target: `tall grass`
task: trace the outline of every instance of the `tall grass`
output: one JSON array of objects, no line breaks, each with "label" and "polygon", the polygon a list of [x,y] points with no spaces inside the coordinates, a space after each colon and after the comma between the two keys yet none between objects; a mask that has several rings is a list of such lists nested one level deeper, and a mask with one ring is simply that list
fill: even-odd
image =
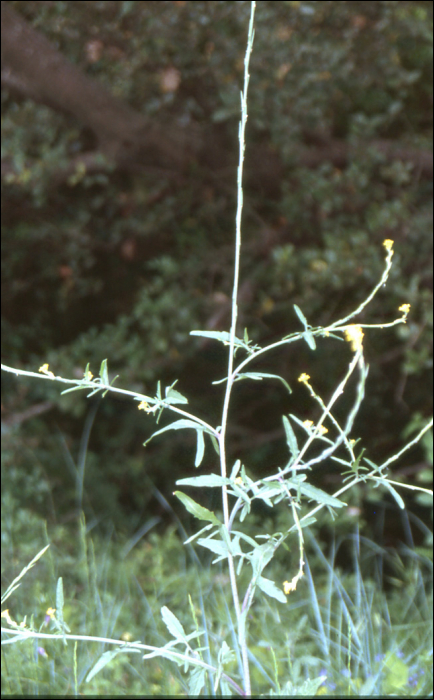
[{"label": "tall grass", "polygon": [[[421,580],[422,560],[412,562],[412,578],[408,584],[406,609],[396,621],[373,583],[364,581],[358,556],[359,540],[354,543],[355,574],[349,581],[317,550],[326,578],[319,586],[320,574],[313,575],[305,547],[306,538],[316,545],[309,528],[327,510],[332,518],[347,505],[341,497],[361,482],[388,490],[402,510],[405,504],[397,488],[428,491],[417,486],[391,481],[386,469],[429,431],[432,420],[404,448],[379,465],[366,458],[358,440],[350,437],[364,395],[367,372],[363,344],[364,331],[371,328],[388,328],[406,321],[411,306],[403,302],[399,317],[390,323],[360,324],[351,322],[387,282],[393,259],[393,240],[384,241],[385,269],[376,286],[357,310],[325,327],[311,325],[298,306],[293,305],[302,329],[266,347],[251,344],[247,330],[240,334],[237,325],[243,194],[242,188],[250,56],[253,48],[255,3],[252,1],[241,102],[234,273],[231,324],[228,332],[192,331],[192,335],[211,338],[228,346],[228,364],[220,426],[213,426],[184,409],[189,401],[172,385],[149,396],[115,387],[105,359],[95,379],[88,364],[82,380],[59,378],[44,364],[37,373],[2,366],[3,371],[73,385],[62,393],[83,390],[93,394],[121,393],[138,402],[138,409],[159,419],[164,410],[176,414],[178,420],[154,432],[150,440],[171,430],[192,429],[197,434],[196,467],[201,466],[206,443],[217,451],[220,473],[181,479],[176,483],[186,488],[211,488],[220,490],[222,516],[200,505],[184,491],[175,491],[186,510],[202,523],[200,529],[183,543],[194,553],[193,543],[212,555],[212,563],[192,579],[185,560],[174,545],[169,566],[160,556],[171,548],[157,543],[127,550],[148,558],[148,573],[154,584],[132,572],[126,552],[122,559],[122,575],[116,580],[122,600],[117,603],[109,589],[113,572],[107,564],[109,557],[96,555],[81,523],[81,555],[71,575],[84,593],[85,614],[80,615],[65,602],[62,576],[56,581],[56,598],[42,627],[32,618],[16,622],[6,609],[3,614],[4,645],[20,642],[23,667],[33,668],[34,678],[20,679],[6,671],[8,688],[15,692],[66,687],[78,695],[85,679],[91,689],[99,677],[98,692],[117,692],[128,676],[128,692],[175,692],[249,695],[259,692],[274,695],[343,693],[368,695],[403,691],[408,685],[414,655],[401,656],[411,628],[420,624],[418,657],[427,665],[429,645],[425,614],[432,617],[431,601]],[[227,462],[227,424],[232,394],[236,381],[277,381],[291,393],[290,381],[298,381],[322,411],[316,424],[291,414],[282,417],[289,454],[287,465],[261,480],[253,480],[239,459],[232,465]],[[300,341],[314,349],[323,343],[348,343],[349,361],[331,398],[326,403],[315,389],[316,381],[306,373],[291,379],[252,370],[248,366],[274,348]],[[247,526],[255,499],[283,509],[282,528],[276,532],[260,531],[253,535]],[[309,483],[310,472],[329,458],[342,466],[342,485],[332,496]],[[138,605],[146,614],[146,644],[126,632],[121,640],[112,637],[120,617],[135,629],[131,605]],[[338,422],[333,409],[355,376],[357,385],[345,423]],[[4,592],[2,603],[12,596],[45,552],[56,569],[47,545]],[[184,594],[186,581],[192,586],[187,601],[168,596],[166,586],[177,585]],[[78,645],[103,645],[103,655],[81,655]],[[128,660],[135,656],[152,661],[150,674]],[[174,662],[174,674],[161,676],[161,658]],[[170,641],[164,641],[154,605],[161,604],[161,619]],[[310,594],[303,597],[296,588],[305,576]],[[278,558],[283,548],[291,553],[285,564]],[[391,627],[386,650],[383,643],[388,619]],[[102,671],[114,666],[109,684]],[[44,664],[35,661],[58,658],[57,665]],[[64,671],[54,670],[64,658]],[[99,634],[83,633],[97,627]],[[173,560],[181,569],[174,574]]]}]

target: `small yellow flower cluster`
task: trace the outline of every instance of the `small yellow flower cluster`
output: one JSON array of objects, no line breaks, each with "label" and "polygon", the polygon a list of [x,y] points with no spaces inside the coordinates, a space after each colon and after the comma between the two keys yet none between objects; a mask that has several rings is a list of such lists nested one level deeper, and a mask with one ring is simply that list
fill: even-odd
[{"label": "small yellow flower cluster", "polygon": [[148,401],[142,400],[138,406],[138,409],[146,411],[148,413],[154,413],[158,408],[158,404],[155,405],[151,407],[147,402]]},{"label": "small yellow flower cluster", "polygon": [[388,252],[392,254],[393,254],[393,250],[392,250],[394,242],[394,241],[390,239],[386,239],[383,241],[383,245]]},{"label": "small yellow flower cluster", "polygon": [[89,371],[87,371],[84,375],[85,380],[90,381],[92,380],[93,376],[93,374]]},{"label": "small yellow flower cluster", "polygon": [[351,325],[344,331],[345,339],[350,342],[352,351],[355,352],[359,350],[362,346],[362,343],[364,334],[360,326],[356,325]]},{"label": "small yellow flower cluster", "polygon": [[284,591],[285,595],[288,595],[291,591],[295,590],[295,586],[293,586],[292,580],[291,582],[285,581],[283,584]]},{"label": "small yellow flower cluster", "polygon": [[243,482],[242,477],[237,477],[235,480],[235,484],[239,485],[243,485]]},{"label": "small yellow flower cluster", "polygon": [[6,609],[1,612],[1,618],[5,620],[9,625],[15,628],[20,628],[22,629],[26,627],[26,623],[25,619],[19,624],[10,617],[8,608]]},{"label": "small yellow flower cluster", "polygon": [[15,626],[16,624],[12,619],[9,614],[9,610],[7,609],[6,609],[1,612],[1,618],[6,620],[6,622],[10,625]]},{"label": "small yellow flower cluster", "polygon": [[[303,420],[303,426],[308,430],[314,425],[313,421],[309,420],[305,420],[304,422]],[[317,429],[318,432],[322,435],[323,435],[328,432],[328,429],[322,425],[319,425]]]},{"label": "small yellow flower cluster", "polygon": [[299,382],[304,383],[307,385],[308,385],[308,380],[310,379],[310,375],[306,374],[307,373],[303,373],[299,376],[298,380]]},{"label": "small yellow flower cluster", "polygon": [[45,374],[47,376],[54,378],[55,375],[48,369],[49,367],[48,362],[40,367],[38,371],[41,373]]},{"label": "small yellow flower cluster", "polygon": [[121,634],[121,640],[127,642],[131,642],[133,639],[133,635],[129,632],[126,631]]},{"label": "small yellow flower cluster", "polygon": [[[300,578],[304,575],[302,571],[298,571],[300,572],[295,576],[292,578],[291,582],[285,581],[283,584],[284,591],[285,595],[289,595],[289,593],[296,590],[296,587],[298,582]],[[303,564],[304,566],[304,561]]]},{"label": "small yellow flower cluster", "polygon": [[408,303],[403,303],[399,308],[399,312],[400,310],[403,314],[403,322],[406,323],[407,316],[410,310],[411,305]]}]

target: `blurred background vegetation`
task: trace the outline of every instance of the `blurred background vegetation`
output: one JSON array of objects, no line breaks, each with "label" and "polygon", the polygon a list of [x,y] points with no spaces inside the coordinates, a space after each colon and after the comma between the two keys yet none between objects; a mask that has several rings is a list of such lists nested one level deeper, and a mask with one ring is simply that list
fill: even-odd
[{"label": "blurred background vegetation", "polygon": [[[233,267],[240,98],[250,2],[29,2],[2,3],[2,362],[35,371],[45,362],[56,375],[81,378],[88,361],[95,375],[105,357],[118,386],[154,395],[158,379],[166,386],[176,379],[193,412],[216,426],[221,412],[223,389],[210,383],[225,376],[226,348],[188,334],[192,329],[228,330]],[[432,2],[396,1],[350,2],[263,2],[258,3],[249,92],[239,324],[255,342],[266,345],[301,327],[292,306],[298,304],[312,325],[325,325],[355,308],[373,288],[384,267],[383,239],[395,240],[394,264],[389,282],[358,320],[365,322],[392,321],[401,303],[412,304],[408,324],[366,334],[366,355],[370,368],[365,401],[353,431],[376,464],[393,453],[420,429],[432,412]],[[2,440],[3,528],[5,541],[31,545],[34,528],[42,519],[66,528],[84,510],[88,524],[129,536],[148,521],[165,530],[172,505],[185,523],[185,513],[172,496],[176,479],[194,474],[195,433],[175,431],[142,447],[154,428],[153,419],[138,411],[136,403],[111,396],[88,400],[79,392],[60,397],[60,385],[2,375]],[[257,363],[255,369],[283,375],[294,390],[290,397],[279,383],[237,383],[230,417],[229,459],[241,459],[250,474],[262,477],[288,461],[281,414],[291,412],[314,421],[319,413],[295,379],[305,370],[325,401],[343,375],[351,355],[347,344],[322,340],[314,353],[305,345],[291,345]],[[342,522],[347,529],[357,516],[378,544],[412,539],[385,493],[374,492],[375,498],[361,489],[349,498],[356,507]],[[428,486],[432,479],[432,437],[393,465],[394,478]],[[432,511],[428,502],[409,497],[416,542]],[[331,493],[342,480],[333,461],[312,476],[315,483]],[[216,455],[209,446],[201,473],[216,470]],[[345,417],[351,396],[338,406],[337,417]],[[197,498],[209,506],[209,494]],[[84,473],[83,498],[78,485]]]}]

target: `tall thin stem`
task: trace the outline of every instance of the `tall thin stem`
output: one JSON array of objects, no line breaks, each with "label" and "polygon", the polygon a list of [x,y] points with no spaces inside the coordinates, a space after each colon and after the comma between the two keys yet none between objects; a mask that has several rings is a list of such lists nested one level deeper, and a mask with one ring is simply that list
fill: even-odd
[{"label": "tall thin stem", "polygon": [[[249,79],[249,62],[253,44],[254,34],[253,28],[256,2],[252,0],[247,46],[244,63],[244,85],[241,97],[241,117],[239,129],[239,161],[237,175],[237,200],[234,275],[232,298],[232,310],[229,349],[228,368],[228,376],[222,414],[222,421],[219,439],[221,475],[226,478],[227,472],[226,447],[225,443],[229,404],[233,382],[233,371],[235,340],[238,308],[237,301],[238,295],[241,240],[241,221],[243,205],[243,193],[242,182],[245,146],[245,130],[247,119],[247,95]],[[240,645],[242,654],[244,675],[244,686],[247,694],[251,695],[250,677],[245,630],[245,624],[240,607],[238,591],[233,558],[229,550],[228,555],[228,562],[232,593],[237,617]],[[225,483],[222,488],[222,498],[224,522],[230,538],[229,525],[229,509],[227,487]]]}]

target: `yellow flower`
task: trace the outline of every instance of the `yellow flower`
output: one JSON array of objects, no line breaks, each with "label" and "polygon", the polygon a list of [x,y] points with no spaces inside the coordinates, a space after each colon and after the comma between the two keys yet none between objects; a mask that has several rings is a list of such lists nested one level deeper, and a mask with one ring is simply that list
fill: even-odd
[{"label": "yellow flower", "polygon": [[326,428],[322,425],[321,425],[319,426],[318,427],[318,432],[322,435],[323,435],[328,432],[328,429]]},{"label": "yellow flower", "polygon": [[[295,575],[291,581],[292,582],[285,581],[283,584],[284,591],[285,595],[289,595],[289,593],[296,590],[296,587],[298,582],[303,575],[304,575],[302,570],[300,570],[296,576]],[[302,566],[304,566],[304,562],[302,562]]]},{"label": "yellow flower", "polygon": [[56,609],[51,607],[49,608],[48,608],[46,612],[46,616],[50,617],[52,620],[55,616]]},{"label": "yellow flower", "polygon": [[54,377],[54,376],[53,372],[49,371],[49,367],[48,362],[40,367],[38,371],[41,373],[45,374],[47,376]]},{"label": "yellow flower", "polygon": [[84,378],[88,381],[90,381],[93,377],[93,375],[89,370],[86,374],[85,372]]},{"label": "yellow flower", "polygon": [[309,420],[306,420],[302,422],[304,427],[309,429],[313,425],[313,421]]},{"label": "yellow flower", "polygon": [[386,239],[383,241],[383,245],[387,251],[391,251],[393,247],[394,241],[390,239]]},{"label": "yellow flower", "polygon": [[310,375],[306,374],[307,373],[303,373],[299,376],[298,381],[303,383],[308,384],[308,380],[310,379]]},{"label": "yellow flower", "polygon": [[406,315],[409,313],[411,305],[407,303],[404,304],[403,304],[399,307],[399,311]]},{"label": "yellow flower", "polygon": [[7,623],[13,627],[18,628],[18,627],[23,628],[27,627],[26,626],[26,617],[19,625],[10,617],[8,608],[6,609],[1,612],[1,617],[6,620]]},{"label": "yellow flower", "polygon": [[289,595],[289,594],[294,588],[292,582],[285,581],[283,584],[284,591],[285,595]]},{"label": "yellow flower", "polygon": [[5,619],[7,623],[14,626],[15,625],[16,627],[16,624],[12,619],[9,614],[9,609],[6,609],[1,612],[1,618]]},{"label": "yellow flower", "polygon": [[360,326],[356,325],[351,325],[345,330],[344,334],[347,341],[351,343],[351,348],[353,352],[358,351],[362,346],[362,341],[364,334]]},{"label": "yellow flower", "polygon": [[235,484],[240,485],[244,484],[243,483],[242,477],[237,477],[235,480]]},{"label": "yellow flower", "polygon": [[145,400],[142,400],[138,406],[138,409],[146,411],[148,413],[153,413],[158,410],[158,404],[155,404],[155,405],[151,407]]}]

